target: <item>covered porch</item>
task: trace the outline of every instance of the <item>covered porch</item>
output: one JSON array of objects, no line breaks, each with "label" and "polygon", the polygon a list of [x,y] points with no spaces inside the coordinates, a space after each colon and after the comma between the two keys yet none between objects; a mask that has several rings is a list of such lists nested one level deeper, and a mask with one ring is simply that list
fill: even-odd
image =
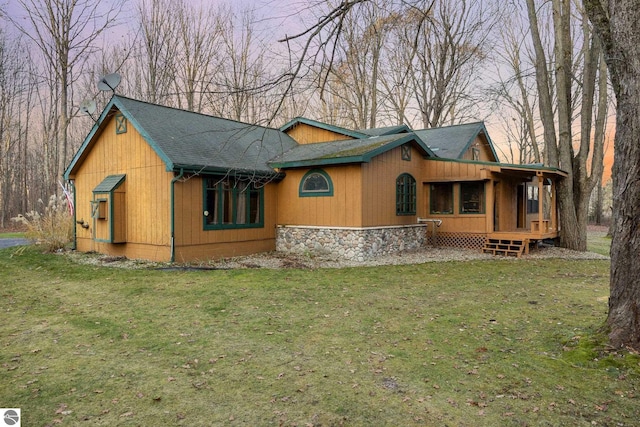
[{"label": "covered porch", "polygon": [[418,222],[429,224],[429,241],[435,246],[462,247],[472,249],[486,249],[496,254],[513,254],[518,256],[528,251],[530,245],[548,239],[556,239],[559,235],[559,216],[556,192],[558,182],[568,176],[564,171],[539,165],[518,165],[484,162],[430,160],[422,178],[424,203],[418,213]]},{"label": "covered porch", "polygon": [[483,251],[499,255],[512,255],[519,256],[524,253],[528,253],[531,246],[547,239],[555,239],[559,237],[559,217],[557,199],[557,184],[559,180],[564,178],[568,175],[560,170],[531,165],[501,165],[498,170],[492,172],[492,179],[494,207],[493,229],[488,231]]}]

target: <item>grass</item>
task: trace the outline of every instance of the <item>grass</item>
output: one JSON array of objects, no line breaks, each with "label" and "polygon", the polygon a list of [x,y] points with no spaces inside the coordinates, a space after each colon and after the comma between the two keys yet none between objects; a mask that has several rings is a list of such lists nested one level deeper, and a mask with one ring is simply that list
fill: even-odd
[{"label": "grass", "polygon": [[633,354],[604,352],[598,330],[606,317],[609,261],[531,260],[472,261],[333,270],[239,270],[193,271],[130,270],[76,264],[64,255],[42,255],[31,248],[15,249],[0,250],[0,364],[0,406],[21,408],[25,425],[333,426],[552,426],[633,425],[640,416],[640,358]]},{"label": "grass", "polygon": [[25,238],[25,233],[23,232],[2,232],[4,233],[0,233],[0,239],[5,238]]},{"label": "grass", "polygon": [[606,235],[606,234],[602,232],[600,233],[592,233],[588,234],[587,245],[588,251],[597,253],[608,256],[610,255],[611,237]]}]

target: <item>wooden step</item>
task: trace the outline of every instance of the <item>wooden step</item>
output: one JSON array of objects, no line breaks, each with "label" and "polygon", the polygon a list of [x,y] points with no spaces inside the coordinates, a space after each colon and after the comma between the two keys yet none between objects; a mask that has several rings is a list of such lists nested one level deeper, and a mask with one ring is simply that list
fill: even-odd
[{"label": "wooden step", "polygon": [[527,246],[527,242],[520,239],[496,239],[490,238],[485,241],[483,249],[483,253],[490,253],[493,255],[501,255],[506,256],[513,255],[519,258],[524,252]]}]

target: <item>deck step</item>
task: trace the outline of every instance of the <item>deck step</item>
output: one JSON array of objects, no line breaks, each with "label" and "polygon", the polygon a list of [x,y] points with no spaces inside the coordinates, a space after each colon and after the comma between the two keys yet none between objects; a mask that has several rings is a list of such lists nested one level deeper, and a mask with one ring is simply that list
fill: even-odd
[{"label": "deck step", "polygon": [[483,253],[490,253],[493,255],[501,255],[508,256],[513,255],[519,258],[525,251],[529,242],[521,239],[501,239],[487,238],[483,248]]}]

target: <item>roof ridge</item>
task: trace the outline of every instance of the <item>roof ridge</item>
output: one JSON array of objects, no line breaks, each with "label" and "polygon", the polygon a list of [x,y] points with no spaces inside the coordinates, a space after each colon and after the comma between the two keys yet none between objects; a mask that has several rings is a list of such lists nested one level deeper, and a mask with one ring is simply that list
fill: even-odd
[{"label": "roof ridge", "polygon": [[158,107],[181,112],[215,119],[222,120],[243,125],[256,127],[270,130],[274,130],[279,131],[278,128],[266,126],[258,124],[249,123],[234,119],[227,118],[205,113],[193,111],[166,105],[154,103],[125,96],[119,95],[114,95],[113,98],[117,98],[144,104],[155,107]]},{"label": "roof ridge", "polygon": [[370,136],[358,131],[341,126],[328,123],[313,119],[308,118],[303,116],[296,116],[277,129],[285,133],[297,123],[301,123],[327,130],[336,133],[340,134],[354,138],[359,139]]},{"label": "roof ridge", "polygon": [[441,129],[445,129],[454,127],[458,127],[476,125],[480,125],[484,126],[485,124],[484,120],[480,120],[478,121],[466,123],[462,123],[444,126],[442,126],[427,128],[412,130],[415,132],[433,130]]}]

